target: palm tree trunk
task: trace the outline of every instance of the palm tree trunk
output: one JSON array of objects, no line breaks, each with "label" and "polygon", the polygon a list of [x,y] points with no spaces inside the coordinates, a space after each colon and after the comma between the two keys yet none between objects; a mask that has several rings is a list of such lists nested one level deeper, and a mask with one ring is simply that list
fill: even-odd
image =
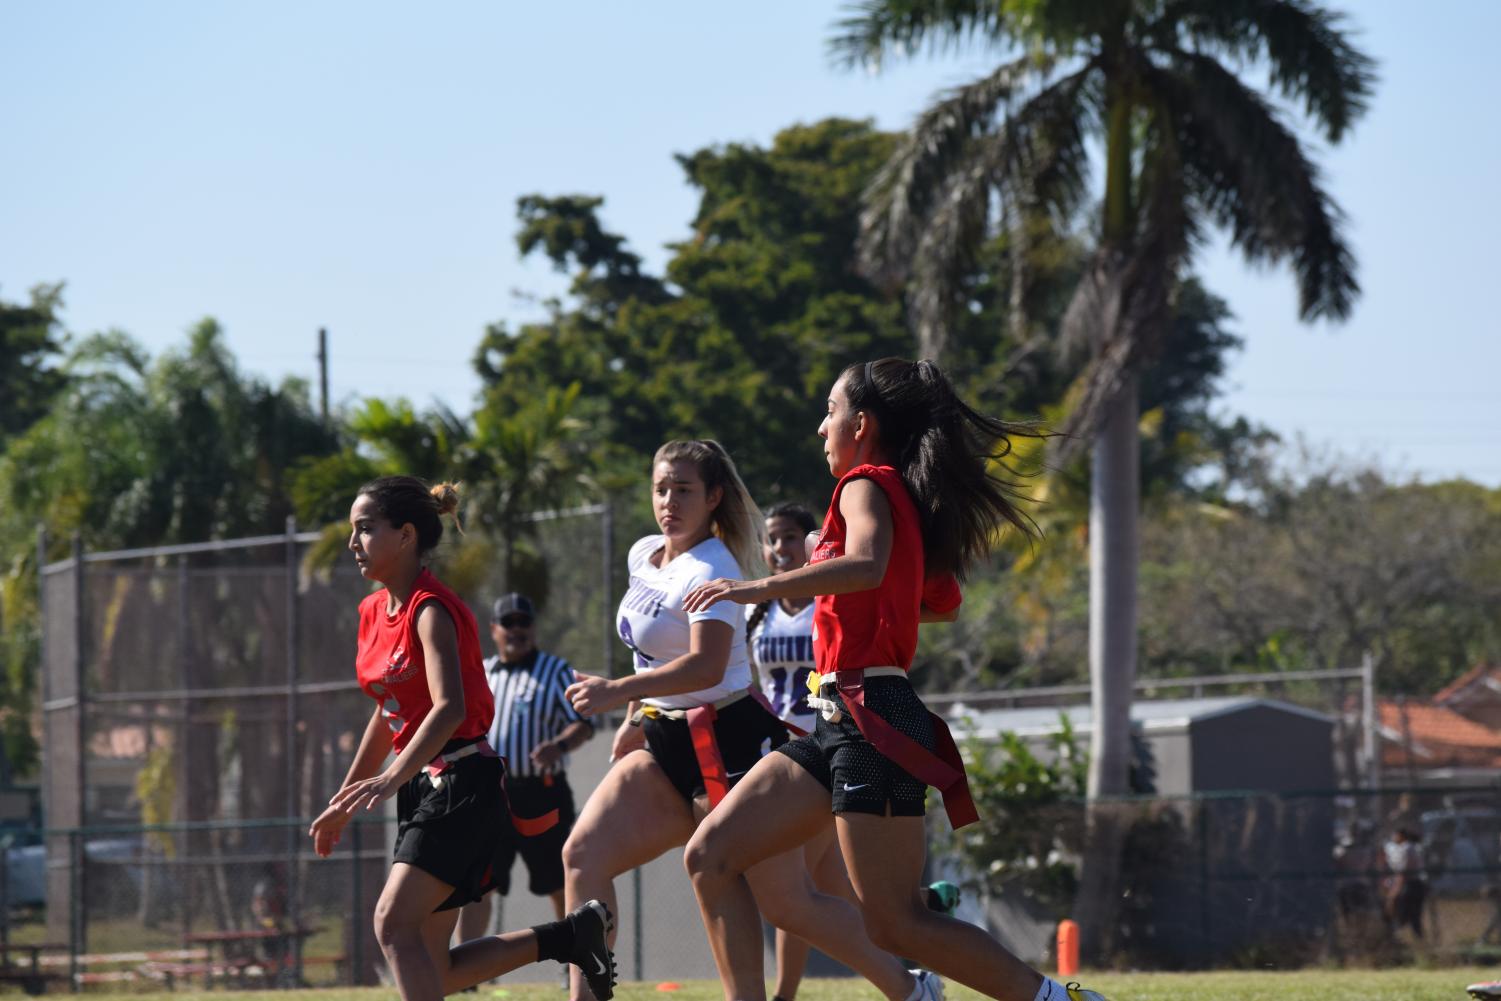
[{"label": "palm tree trunk", "polygon": [[1081,927],[1081,946],[1096,962],[1114,953],[1118,923],[1121,850],[1128,825],[1121,802],[1110,800],[1129,791],[1130,713],[1136,669],[1137,579],[1139,482],[1136,375],[1132,373],[1108,408],[1093,450],[1090,525],[1090,664],[1093,720],[1085,836],[1086,847],[1077,911]]},{"label": "palm tree trunk", "polygon": [[1090,798],[1118,796],[1129,792],[1130,713],[1136,669],[1139,460],[1136,375],[1132,372],[1108,409],[1093,449],[1090,520],[1090,625],[1089,648],[1093,722],[1088,792]]},{"label": "palm tree trunk", "polygon": [[[1137,373],[1127,372],[1114,399],[1107,406],[1092,452],[1090,531],[1090,621],[1089,652],[1093,722],[1088,780],[1085,853],[1077,911],[1081,927],[1081,947],[1093,958],[1106,957],[1114,952],[1119,897],[1121,849],[1126,829],[1119,804],[1099,801],[1128,791],[1130,740],[1130,713],[1136,670],[1136,657],[1139,466]],[[1128,245],[1135,228],[1131,191],[1131,101],[1118,84],[1111,98],[1107,136],[1104,241],[1106,248],[1121,249]]]}]

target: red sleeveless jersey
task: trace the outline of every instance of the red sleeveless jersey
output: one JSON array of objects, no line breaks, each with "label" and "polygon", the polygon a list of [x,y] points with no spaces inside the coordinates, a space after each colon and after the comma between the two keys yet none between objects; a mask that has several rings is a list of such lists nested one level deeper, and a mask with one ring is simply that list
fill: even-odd
[{"label": "red sleeveless jersey", "polygon": [[360,688],[381,704],[381,710],[392,730],[394,750],[400,754],[433,705],[426,677],[423,647],[415,625],[422,605],[437,601],[449,614],[456,628],[462,686],[466,715],[450,739],[486,736],[494,715],[493,696],[485,674],[477,624],[468,606],[425,567],[415,580],[408,600],[395,615],[387,615],[388,589],[381,589],[361,601],[356,668]]},{"label": "red sleeveless jersey", "polygon": [[900,474],[892,466],[864,464],[853,468],[837,483],[811,563],[816,563],[845,554],[846,523],[838,508],[843,487],[854,479],[867,478],[879,486],[888,498],[893,525],[892,547],[883,579],[877,588],[853,593],[818,596],[815,600],[814,625],[814,658],[819,674],[865,667],[894,666],[909,670],[916,647],[921,609],[925,606],[936,612],[949,612],[963,601],[956,579],[948,574],[926,578],[920,517]]}]

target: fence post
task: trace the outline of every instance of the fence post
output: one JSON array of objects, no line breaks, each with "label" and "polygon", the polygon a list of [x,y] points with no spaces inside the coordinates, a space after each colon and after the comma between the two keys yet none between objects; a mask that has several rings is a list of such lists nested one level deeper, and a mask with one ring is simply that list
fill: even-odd
[{"label": "fence post", "polygon": [[[38,523],[36,537],[36,571],[39,636],[38,662],[40,666],[42,702],[42,741],[45,748],[51,730],[50,719],[53,711],[47,708],[52,698],[52,682],[49,662],[47,658],[47,618],[46,585],[44,569],[47,563],[48,535],[45,525]],[[55,816],[52,810],[52,784],[44,775],[42,785],[43,807],[43,818],[50,818]],[[8,929],[9,917],[9,900],[8,893],[5,902],[5,919]],[[8,869],[8,851],[3,868]],[[43,843],[45,847],[48,843],[44,836]]]},{"label": "fence post", "polygon": [[283,987],[288,990],[301,984],[303,972],[303,939],[299,932],[301,928],[300,872],[298,863],[300,826],[296,821],[299,815],[297,738],[299,712],[298,685],[300,680],[299,660],[300,606],[298,589],[297,526],[295,515],[289,515],[286,520],[285,562],[286,616],[286,643],[285,650],[287,679],[285,748],[286,762],[286,815],[289,819],[287,834],[287,893],[289,922],[294,933],[291,940],[292,976],[284,979]]},{"label": "fence post", "polygon": [[[81,533],[74,532],[72,543],[74,582],[74,617],[77,738],[76,784],[78,801],[78,828],[87,827],[87,805],[88,686],[86,640],[84,547]],[[83,865],[84,859],[82,834],[75,834],[74,868],[76,883],[71,897],[74,910],[74,930],[70,938],[70,971],[73,991],[78,990],[76,965],[79,954],[87,949],[86,904],[87,880]]]},{"label": "fence post", "polygon": [[349,986],[357,986],[364,967],[363,958],[363,930],[360,925],[363,917],[363,905],[361,851],[361,833],[362,825],[357,818],[349,826],[351,836],[352,876],[352,906],[349,927],[350,933],[348,972]]},{"label": "fence post", "polygon": [[[174,806],[174,818],[185,823],[192,819],[191,797],[194,769],[190,744],[194,701],[191,697],[185,697],[182,704],[179,728],[174,737],[179,785]],[[177,598],[176,637],[178,657],[177,671],[179,688],[186,693],[192,693],[191,666],[190,586],[186,554],[177,558]],[[189,827],[183,826],[173,833],[177,858],[178,902],[181,933],[186,935],[192,932],[197,885],[196,872],[193,866],[193,843]]]},{"label": "fence post", "polygon": [[603,623],[600,674],[604,677],[613,677],[611,666],[617,642],[612,586],[613,574],[613,511],[608,495],[604,502],[601,516],[602,588]]},{"label": "fence post", "polygon": [[1202,956],[1208,957],[1211,963],[1215,960],[1212,928],[1213,908],[1211,881],[1209,866],[1209,849],[1208,845],[1209,821],[1206,800],[1196,796],[1193,800],[1197,814],[1199,869],[1201,890],[1200,897],[1200,927],[1204,945]]},{"label": "fence post", "polygon": [[1363,755],[1366,760],[1368,788],[1379,789],[1381,782],[1381,772],[1377,733],[1375,683],[1375,660],[1368,650],[1362,657],[1361,672],[1362,732]]},{"label": "fence post", "polygon": [[[601,527],[603,627],[600,674],[611,678],[614,674],[612,663],[618,646],[613,596],[614,550],[613,504],[607,494],[602,504]],[[644,947],[643,880],[642,867],[638,866],[631,870],[633,928],[632,955],[634,980],[644,980]]]},{"label": "fence post", "polygon": [[72,911],[69,938],[69,975],[70,991],[76,994],[79,990],[80,957],[84,950],[83,935],[86,905],[83,894],[85,889],[83,876],[84,854],[81,828],[74,828],[69,833],[69,888]]}]

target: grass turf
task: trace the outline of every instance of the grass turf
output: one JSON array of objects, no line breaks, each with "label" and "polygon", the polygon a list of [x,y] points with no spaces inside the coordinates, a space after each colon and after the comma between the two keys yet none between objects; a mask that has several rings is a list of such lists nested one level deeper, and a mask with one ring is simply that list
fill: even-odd
[{"label": "grass turf", "polygon": [[[1086,977],[1084,983],[1115,1001],[1350,1001],[1465,1001],[1464,987],[1473,981],[1501,979],[1501,970],[1477,968],[1422,969],[1405,968],[1388,970],[1310,970],[1291,972],[1224,972],[1176,974],[1106,974]],[[674,992],[659,992],[657,981],[621,984],[614,996],[621,1001],[721,1001],[718,981],[682,981]],[[287,991],[182,991],[161,994],[88,992],[93,998],[110,997],[139,1001],[289,1001]],[[797,1001],[876,1001],[876,992],[865,982],[854,979],[805,980]],[[560,1001],[566,996],[553,984],[482,987],[476,995],[457,995],[481,1001]],[[291,996],[296,1001],[388,1001],[398,995],[390,988],[300,990]],[[956,985],[949,985],[946,996],[952,1001],[978,1001],[980,995]]]}]

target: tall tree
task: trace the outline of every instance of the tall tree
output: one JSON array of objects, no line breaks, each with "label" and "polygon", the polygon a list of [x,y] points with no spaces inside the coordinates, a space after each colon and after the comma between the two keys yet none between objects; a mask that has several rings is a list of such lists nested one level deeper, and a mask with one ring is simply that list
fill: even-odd
[{"label": "tall tree", "polygon": [[61,303],[61,285],[39,285],[31,290],[29,303],[23,305],[0,302],[0,442],[24,430],[45,414],[52,401],[65,385],[66,377],[58,364],[63,346],[56,315]]},{"label": "tall tree", "polygon": [[1129,756],[1129,711],[1136,661],[1139,470],[1137,435],[1139,372],[1163,344],[1176,280],[1205,224],[1219,225],[1250,261],[1290,261],[1299,283],[1301,318],[1345,318],[1358,292],[1353,257],[1342,236],[1339,214],[1306,150],[1277,107],[1241,75],[1262,68],[1273,93],[1301,107],[1325,139],[1337,144],[1364,110],[1374,82],[1373,62],[1352,44],[1339,16],[1305,0],[863,0],[835,30],[832,51],[847,64],[877,65],[890,54],[979,43],[1014,56],[980,79],[951,91],[922,113],[868,193],[861,238],[867,271],[890,284],[906,284],[911,317],[928,353],[941,353],[952,316],[965,304],[965,275],[998,201],[1004,225],[1025,233],[1025,221],[1040,214],[1068,212],[1089,193],[1091,139],[1102,152],[1104,177],[1098,245],[1060,330],[1063,342],[1087,348],[1089,360],[1070,393],[1069,442],[1092,441],[1090,560],[1091,680],[1095,691],[1090,796],[1126,792]]},{"label": "tall tree", "polygon": [[790,497],[817,503],[830,489],[812,433],[820,412],[816,405],[841,367],[856,359],[911,350],[897,307],[852,268],[861,191],[893,147],[893,138],[862,122],[832,119],[780,131],[768,148],[735,144],[704,149],[678,159],[688,179],[701,193],[699,209],[660,277],[643,274],[639,258],[598,221],[599,199],[571,196],[521,199],[519,245],[523,253],[541,253],[575,276],[568,302],[551,303],[549,318],[513,331],[496,326],[481,347],[478,366],[486,382],[487,407],[520,408],[548,387],[580,383],[580,417],[589,422],[601,455],[638,484],[642,462],[666,437],[715,436],[727,445],[760,500]]},{"label": "tall tree", "polygon": [[979,80],[948,93],[926,110],[870,188],[863,222],[862,251],[867,270],[887,282],[908,282],[908,307],[928,353],[941,353],[955,311],[965,303],[964,277],[995,212],[1015,229],[1038,212],[1069,212],[1089,193],[1091,140],[1100,140],[1105,178],[1097,247],[1060,327],[1064,342],[1087,346],[1091,359],[1074,385],[1066,427],[1072,441],[1094,440],[1091,513],[1094,625],[1090,667],[1099,693],[1091,793],[1120,792],[1126,779],[1126,718],[1135,649],[1135,590],[1138,376],[1168,336],[1174,285],[1204,224],[1220,225],[1252,261],[1291,261],[1300,289],[1300,315],[1304,318],[1346,318],[1359,288],[1336,210],[1303,146],[1275,106],[1236,74],[1260,63],[1278,95],[1298,101],[1329,143],[1337,143],[1364,109],[1373,81],[1372,62],[1350,43],[1339,17],[1303,0],[1113,0],[1103,3],[1038,0],[969,3],[867,0],[839,28],[832,49],[847,63],[879,64],[888,54],[977,42],[1025,52]]},{"label": "tall tree", "polygon": [[[311,406],[306,384],[292,379],[277,388],[240,372],[215,322],[207,319],[193,328],[186,345],[152,360],[136,341],[121,333],[95,335],[78,342],[61,367],[67,383],[38,420],[8,441],[0,459],[0,551],[5,557],[5,576],[0,582],[0,654],[5,670],[0,697],[7,705],[24,707],[34,692],[40,627],[36,602],[36,529],[39,524],[58,542],[77,531],[90,549],[108,549],[281,532],[292,507],[285,476],[298,456],[328,452],[335,444]],[[30,725],[18,731],[9,725],[14,715],[0,715],[8,755],[19,764],[30,764]],[[128,583],[111,593],[111,613],[148,598],[149,588]],[[94,654],[99,671],[111,662],[113,640],[100,642]],[[254,628],[237,635],[228,622],[225,631],[244,647]],[[141,670],[170,668],[148,662]]]}]

